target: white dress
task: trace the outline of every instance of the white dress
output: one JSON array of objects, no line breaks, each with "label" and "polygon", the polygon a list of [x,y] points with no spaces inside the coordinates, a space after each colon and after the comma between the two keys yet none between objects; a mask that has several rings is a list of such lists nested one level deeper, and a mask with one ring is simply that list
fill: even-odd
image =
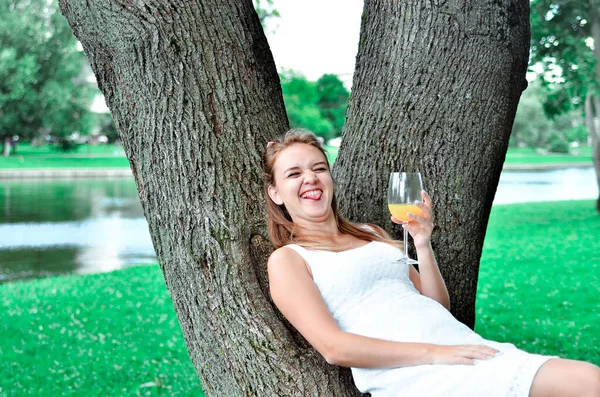
[{"label": "white dress", "polygon": [[409,265],[400,260],[405,256],[400,249],[381,242],[371,242],[361,247],[341,252],[308,250],[296,244],[286,245],[301,255],[310,267],[316,286],[341,330],[360,335],[392,341],[437,344],[441,345],[478,344],[490,346],[501,351],[497,356],[488,360],[476,361],[476,365],[421,365],[409,367],[377,369],[351,368],[357,389],[374,397],[528,397],[534,376],[541,365],[553,357],[527,353],[508,343],[500,343],[484,339],[456,319],[438,302],[422,295],[417,291],[409,277]]}]

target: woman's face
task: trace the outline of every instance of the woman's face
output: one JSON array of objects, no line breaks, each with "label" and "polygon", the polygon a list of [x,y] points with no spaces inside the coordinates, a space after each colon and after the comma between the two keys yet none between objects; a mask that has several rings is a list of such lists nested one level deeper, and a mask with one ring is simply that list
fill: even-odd
[{"label": "woman's face", "polygon": [[310,145],[302,144],[295,144],[283,150],[277,157],[273,168],[275,184],[268,187],[269,197],[278,205],[284,204],[294,223],[298,223],[299,220],[317,222],[326,220],[332,214],[331,205],[333,197],[333,183],[325,156],[316,148]]}]

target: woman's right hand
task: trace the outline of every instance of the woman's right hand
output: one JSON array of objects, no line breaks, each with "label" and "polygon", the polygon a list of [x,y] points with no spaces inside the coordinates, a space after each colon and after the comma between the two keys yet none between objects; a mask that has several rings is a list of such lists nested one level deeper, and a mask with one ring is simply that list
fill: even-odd
[{"label": "woman's right hand", "polygon": [[476,363],[472,360],[486,360],[492,358],[494,358],[499,351],[496,349],[483,345],[435,345],[432,356],[432,364],[436,364],[440,365],[447,364],[452,364],[473,365]]}]

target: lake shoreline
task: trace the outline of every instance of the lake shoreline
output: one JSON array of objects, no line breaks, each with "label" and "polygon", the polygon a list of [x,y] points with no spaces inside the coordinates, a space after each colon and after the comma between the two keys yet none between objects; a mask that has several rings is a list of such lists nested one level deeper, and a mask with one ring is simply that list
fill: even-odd
[{"label": "lake shoreline", "polygon": [[587,162],[581,162],[583,163],[578,163],[542,164],[504,164],[503,171],[535,171],[552,170],[561,169],[576,168],[581,169],[588,168],[592,168],[594,164]]},{"label": "lake shoreline", "polygon": [[[132,172],[130,168],[45,168],[43,169],[39,168],[37,169],[6,169],[0,170],[0,180],[5,179],[49,178],[76,178],[99,177],[132,177]],[[542,164],[504,164],[503,171],[537,171],[561,169],[574,168],[592,168],[593,164],[587,162],[580,163]]]},{"label": "lake shoreline", "polygon": [[132,177],[132,172],[130,168],[57,168],[55,169],[49,168],[43,169],[22,169],[0,170],[0,180],[5,179],[17,179],[40,178],[85,178],[96,177],[101,178],[106,177],[110,178],[115,177]]}]

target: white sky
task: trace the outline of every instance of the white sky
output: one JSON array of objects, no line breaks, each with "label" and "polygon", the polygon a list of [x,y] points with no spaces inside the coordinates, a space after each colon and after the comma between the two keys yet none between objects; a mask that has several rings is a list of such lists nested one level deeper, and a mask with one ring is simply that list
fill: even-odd
[{"label": "white sky", "polygon": [[274,0],[274,6],[279,12],[281,16],[269,22],[267,28],[267,36],[278,70],[283,68],[290,69],[303,73],[309,80],[316,80],[325,73],[331,73],[338,74],[343,81],[350,87],[358,45],[363,0]]}]

